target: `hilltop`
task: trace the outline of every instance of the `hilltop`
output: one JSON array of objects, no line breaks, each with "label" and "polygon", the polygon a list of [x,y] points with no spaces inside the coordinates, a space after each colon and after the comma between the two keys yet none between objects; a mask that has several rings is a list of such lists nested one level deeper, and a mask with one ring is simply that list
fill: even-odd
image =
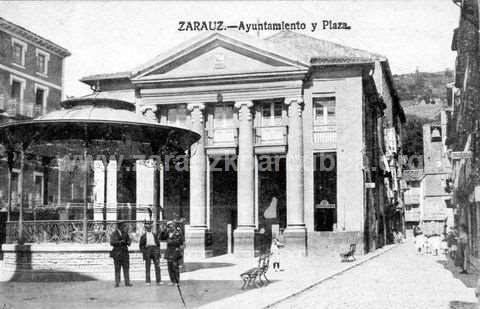
[{"label": "hilltop", "polygon": [[453,82],[453,72],[448,69],[442,72],[436,72],[430,73],[417,71],[412,73],[397,75],[393,76],[396,88],[407,119],[403,141],[404,149],[404,154],[408,155],[419,154],[423,154],[423,124],[440,120],[440,112],[443,106],[446,102],[446,84]]}]

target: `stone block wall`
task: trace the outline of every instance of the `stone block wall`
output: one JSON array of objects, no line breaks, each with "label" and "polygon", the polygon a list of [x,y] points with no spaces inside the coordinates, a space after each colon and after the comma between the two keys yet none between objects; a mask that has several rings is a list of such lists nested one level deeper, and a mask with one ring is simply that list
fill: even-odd
[{"label": "stone block wall", "polygon": [[[114,281],[114,267],[113,260],[109,255],[111,247],[106,244],[29,244],[25,245],[3,244],[2,248],[4,255],[2,274],[0,277],[0,281],[72,281],[95,280],[109,280]],[[145,275],[144,263],[141,252],[138,249],[138,244],[134,243],[130,248],[130,274],[131,280],[145,280]],[[162,280],[168,280],[168,274],[165,260],[161,259]],[[154,268],[152,264],[151,269],[151,275],[154,276]]]}]

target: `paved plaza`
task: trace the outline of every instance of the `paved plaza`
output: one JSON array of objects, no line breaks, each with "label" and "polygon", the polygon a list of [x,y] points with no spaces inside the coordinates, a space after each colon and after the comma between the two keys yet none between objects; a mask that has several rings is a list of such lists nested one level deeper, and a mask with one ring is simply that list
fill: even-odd
[{"label": "paved plaza", "polygon": [[453,308],[472,309],[477,308],[474,289],[478,275],[474,274],[460,275],[452,262],[443,257],[439,257],[428,255],[415,255],[412,243],[407,243],[396,248],[351,270],[333,278],[272,308],[278,309],[295,308],[322,308],[335,309],[339,308],[392,309],[400,308],[405,309],[434,309]]},{"label": "paved plaza", "polygon": [[[263,308],[274,304],[273,308],[450,308],[476,308],[476,300],[473,288],[478,277],[474,274],[460,276],[451,263],[443,257],[416,255],[411,242],[386,248],[358,258],[357,262],[349,263],[340,263],[338,257],[285,258],[282,264],[284,271],[278,272],[269,271],[270,284],[262,288],[249,288],[242,291],[239,274],[255,264],[255,259],[236,259],[232,256],[223,256],[197,261],[186,261],[186,271],[182,275],[182,292],[188,308]],[[113,281],[60,282],[0,282],[0,303],[8,308],[149,308],[159,304],[164,308],[183,308],[177,289],[171,286],[145,286],[144,281],[134,281],[134,287],[113,288]],[[163,280],[167,279],[167,272],[162,270]]]}]

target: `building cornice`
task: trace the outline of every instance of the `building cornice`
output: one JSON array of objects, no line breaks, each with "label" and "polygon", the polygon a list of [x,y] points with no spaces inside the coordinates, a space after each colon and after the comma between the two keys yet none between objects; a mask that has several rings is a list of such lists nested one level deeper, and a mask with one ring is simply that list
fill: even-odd
[{"label": "building cornice", "polygon": [[49,52],[56,54],[62,57],[67,57],[72,54],[66,49],[26,29],[20,26],[6,20],[0,17],[0,30],[4,31],[8,33],[13,36],[17,37],[30,43],[36,46],[44,49]]},{"label": "building cornice", "polygon": [[192,82],[223,82],[227,83],[236,82],[248,82],[253,80],[251,79],[263,80],[261,79],[272,80],[272,78],[291,79],[297,79],[302,80],[308,71],[306,70],[295,70],[293,71],[289,70],[287,71],[261,72],[254,72],[220,75],[188,76],[169,78],[163,78],[160,76],[150,78],[134,79],[130,80],[134,84],[176,83],[181,82],[185,83]]}]

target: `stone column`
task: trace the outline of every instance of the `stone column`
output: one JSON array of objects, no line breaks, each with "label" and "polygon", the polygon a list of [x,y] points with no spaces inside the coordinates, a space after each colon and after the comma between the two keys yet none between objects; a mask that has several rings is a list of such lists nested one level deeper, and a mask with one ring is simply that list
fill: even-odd
[{"label": "stone column", "polygon": [[241,256],[253,257],[255,249],[254,246],[255,224],[254,181],[254,159],[253,142],[252,117],[250,109],[254,104],[250,101],[241,101],[234,104],[238,110],[239,126],[239,133],[238,140],[239,146],[237,164],[237,214],[238,222],[237,227],[234,231],[234,255]]},{"label": "stone column", "polygon": [[296,98],[286,98],[285,102],[288,106],[289,125],[288,132],[288,147],[286,167],[287,169],[287,226],[284,233],[287,251],[291,254],[306,255],[306,228],[304,218],[304,170],[303,166],[304,162],[303,149],[303,128],[302,119],[303,101],[301,97]]},{"label": "stone column", "polygon": [[155,160],[137,160],[136,163],[136,220],[150,220],[148,208],[152,209],[152,221],[153,217],[154,206],[156,203],[156,192],[155,169]]},{"label": "stone column", "polygon": [[94,220],[104,220],[103,214],[105,202],[105,168],[103,162],[100,160],[95,160],[94,163]]},{"label": "stone column", "polygon": [[107,186],[106,191],[107,189],[106,195],[107,201],[106,199],[107,209],[106,220],[117,220],[117,160],[110,160],[107,166]]},{"label": "stone column", "polygon": [[188,257],[207,257],[205,238],[206,238],[207,222],[206,187],[206,159],[204,147],[204,131],[203,114],[204,104],[188,104],[187,109],[191,112],[192,130],[201,135],[200,141],[191,146],[190,169],[190,199],[189,203],[190,211],[190,224],[185,229],[186,250],[185,255]]}]

